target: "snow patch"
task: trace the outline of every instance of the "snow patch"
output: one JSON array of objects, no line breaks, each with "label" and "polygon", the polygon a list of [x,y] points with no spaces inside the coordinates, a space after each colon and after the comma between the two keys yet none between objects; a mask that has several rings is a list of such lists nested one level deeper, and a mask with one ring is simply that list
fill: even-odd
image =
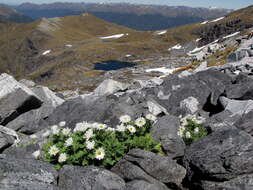
[{"label": "snow patch", "polygon": [[52,50],[47,50],[43,52],[42,55],[46,55],[52,52],[50,51]]},{"label": "snow patch", "polygon": [[124,56],[126,57],[131,57],[133,55],[128,54],[126,55]]},{"label": "snow patch", "polygon": [[205,21],[200,24],[202,25],[207,24],[209,21]]},{"label": "snow patch", "polygon": [[169,51],[173,49],[180,50],[178,49],[182,49],[182,46],[179,44],[176,45],[168,49]]},{"label": "snow patch", "polygon": [[241,32],[235,32],[235,33],[228,35],[222,38],[225,39],[226,39],[237,35]]},{"label": "snow patch", "polygon": [[146,72],[160,72],[166,74],[172,74],[176,69],[175,68],[171,69],[164,67],[159,68],[147,69],[146,68]]},{"label": "snow patch", "polygon": [[100,37],[100,39],[117,39],[123,37],[125,35],[129,35],[127,34],[115,34],[117,35],[113,35],[104,37]]},{"label": "snow patch", "polygon": [[74,46],[70,44],[68,44],[66,45],[65,46],[70,48]]},{"label": "snow patch", "polygon": [[199,38],[195,40],[197,41],[195,42],[199,42],[201,39],[201,38]]},{"label": "snow patch", "polygon": [[163,30],[165,31],[161,31],[156,34],[158,35],[162,35],[167,33],[167,30]]},{"label": "snow patch", "polygon": [[225,18],[226,17],[222,17],[218,18],[214,20],[210,21],[211,22],[217,22]]}]

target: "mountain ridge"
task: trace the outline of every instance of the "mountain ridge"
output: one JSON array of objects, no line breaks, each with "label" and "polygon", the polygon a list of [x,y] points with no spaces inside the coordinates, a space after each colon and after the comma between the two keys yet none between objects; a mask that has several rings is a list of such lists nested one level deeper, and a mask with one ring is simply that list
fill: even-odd
[{"label": "mountain ridge", "polygon": [[31,18],[20,13],[15,9],[8,6],[2,5],[0,3],[0,19],[1,19],[9,21],[21,23],[24,22],[31,22],[32,20]]},{"label": "mountain ridge", "polygon": [[61,3],[41,4],[37,4],[25,3],[15,8],[19,11],[35,19],[43,17],[59,17],[73,15],[78,15],[82,13],[87,12],[107,21],[128,27],[133,29],[142,30],[159,30],[186,24],[202,21],[206,19],[210,19],[225,15],[232,10],[220,9],[196,8],[187,7],[183,6],[172,6],[150,5],[139,5],[123,3],[102,4],[94,3]]}]

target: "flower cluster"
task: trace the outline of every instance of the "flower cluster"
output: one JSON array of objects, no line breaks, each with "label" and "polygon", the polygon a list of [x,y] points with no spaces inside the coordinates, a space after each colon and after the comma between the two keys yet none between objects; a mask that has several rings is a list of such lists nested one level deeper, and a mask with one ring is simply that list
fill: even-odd
[{"label": "flower cluster", "polygon": [[85,166],[88,165],[92,165],[106,167],[111,167],[118,161],[132,148],[141,148],[158,153],[162,152],[160,144],[154,141],[150,133],[151,128],[153,123],[157,118],[151,114],[147,114],[145,118],[141,117],[133,121],[130,116],[124,115],[119,118],[120,122],[114,129],[105,124],[99,123],[95,123],[81,122],[76,124],[73,130],[64,126],[66,126],[66,122],[61,122],[57,125],[53,125],[50,130],[45,131],[43,137],[48,137],[48,142],[43,147],[43,156],[41,156],[41,151],[39,150],[33,153],[33,156],[38,159],[41,158],[51,163],[56,164],[56,167],[60,167],[65,164],[81,165]]},{"label": "flower cluster", "polygon": [[178,136],[182,137],[186,144],[188,145],[195,141],[196,141],[205,136],[208,134],[206,128],[201,124],[205,122],[205,118],[199,116],[193,115],[188,115],[180,119],[180,126],[178,132]]}]

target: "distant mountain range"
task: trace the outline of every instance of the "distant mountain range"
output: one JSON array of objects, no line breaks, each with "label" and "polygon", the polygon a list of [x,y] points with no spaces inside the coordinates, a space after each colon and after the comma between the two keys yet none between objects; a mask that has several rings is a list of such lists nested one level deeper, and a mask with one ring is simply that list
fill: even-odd
[{"label": "distant mountain range", "polygon": [[1,5],[0,6],[0,19],[7,20],[9,21],[22,23],[23,22],[31,22],[33,19],[18,12],[13,8],[7,6]]},{"label": "distant mountain range", "polygon": [[210,8],[194,8],[182,6],[168,6],[146,5],[137,5],[121,3],[106,4],[90,3],[63,3],[41,4],[24,3],[17,7],[16,8],[18,11],[34,19],[38,19],[43,17],[47,18],[58,17],[73,15],[79,15],[86,12],[90,13],[100,18],[110,22],[128,27],[133,29],[142,30],[160,30],[183,25],[223,16],[229,13],[231,10],[226,9]]}]

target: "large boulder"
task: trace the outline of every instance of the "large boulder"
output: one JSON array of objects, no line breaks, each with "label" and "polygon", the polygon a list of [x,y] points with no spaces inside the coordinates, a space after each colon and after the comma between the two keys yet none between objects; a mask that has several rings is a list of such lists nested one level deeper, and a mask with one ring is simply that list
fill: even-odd
[{"label": "large boulder", "polygon": [[[197,184],[202,189],[207,190],[212,189],[205,185],[201,186],[201,184],[206,182],[218,185],[227,183],[228,184],[232,184],[239,179],[242,181],[245,177],[245,175],[253,175],[253,159],[252,161],[253,153],[253,138],[248,134],[240,130],[236,129],[227,129],[218,131],[192,144],[186,151],[184,159],[184,164],[187,169],[187,176],[190,183],[189,185]],[[244,180],[245,182],[244,186],[252,185],[252,180]],[[213,184],[211,187],[215,187]]]},{"label": "large boulder", "polygon": [[217,189],[228,190],[252,190],[253,188],[253,174],[249,174],[251,175],[243,175],[230,180],[231,181],[219,182],[214,182],[206,181],[202,181],[200,186],[205,190],[213,190]]},{"label": "large boulder", "polygon": [[124,156],[124,159],[132,163],[135,163],[143,169],[146,173],[154,178],[159,181],[166,184],[180,186],[186,174],[186,172],[184,168],[176,163],[177,162],[168,157],[155,154],[154,153],[143,150],[137,149],[132,149],[128,154]]},{"label": "large boulder", "polygon": [[123,179],[122,179],[117,175],[107,170],[98,168],[91,166],[86,167],[70,166],[65,166],[60,170],[59,175],[59,180],[58,184],[61,190],[93,190],[125,190],[125,183]]},{"label": "large boulder", "polygon": [[55,93],[50,90],[46,87],[37,87],[32,89],[32,90],[43,102],[42,106],[38,109],[32,110],[21,115],[17,118],[9,123],[8,123],[7,127],[12,129],[17,130],[20,132],[28,134],[32,134],[38,132],[39,128],[37,127],[40,120],[48,117],[53,112],[55,108],[62,104],[64,100],[55,95]]},{"label": "large boulder", "polygon": [[37,86],[39,87],[35,87],[31,89],[43,102],[43,105],[49,105],[55,108],[63,103],[64,103],[64,99],[63,99],[59,97],[47,87],[41,86]]},{"label": "large boulder", "polygon": [[38,108],[41,106],[42,102],[38,97],[37,95],[24,85],[16,81],[13,77],[8,75],[9,74],[3,74],[1,75],[0,76],[0,87],[1,85],[0,94],[0,124],[5,125],[9,122],[13,120],[20,115],[31,110]]},{"label": "large boulder", "polygon": [[164,185],[156,183],[154,184],[150,183],[146,181],[140,180],[134,180],[136,181],[132,181],[128,183],[127,182],[126,189],[127,190],[171,190],[168,188]]},{"label": "large boulder", "polygon": [[100,96],[113,94],[119,91],[123,91],[128,90],[126,89],[130,86],[127,84],[126,84],[110,79],[108,79],[104,81],[94,90],[94,94],[97,95],[99,95]]},{"label": "large boulder", "polygon": [[8,190],[12,190],[16,189],[21,190],[30,190],[34,189],[39,190],[59,190],[57,186],[57,179],[58,175],[55,169],[54,170],[52,165],[39,161],[32,159],[17,159],[13,157],[6,157],[3,155],[1,155],[0,160],[0,171],[1,169],[0,178],[1,178],[0,183],[0,189]]},{"label": "large boulder", "polygon": [[178,118],[174,116],[169,115],[160,118],[159,117],[157,121],[154,125],[151,130],[151,133],[155,140],[159,141],[161,144],[165,153],[166,153],[168,157],[175,158],[180,157],[184,155],[185,144],[181,137],[180,138],[177,134],[179,129],[180,124],[180,120]]},{"label": "large boulder", "polygon": [[6,126],[7,127],[14,130],[27,134],[31,134],[35,133],[41,129],[37,127],[40,120],[48,117],[53,112],[55,108],[54,108],[51,106],[47,105],[43,105],[41,108],[34,110],[32,110],[21,115],[14,120],[8,123]]},{"label": "large boulder", "polygon": [[157,121],[154,125],[151,130],[152,135],[155,139],[159,141],[160,140],[162,136],[170,134],[174,136],[176,136],[179,129],[180,124],[180,120],[176,117],[171,115],[167,115],[160,118],[159,117]]},{"label": "large boulder", "polygon": [[5,149],[12,145],[14,142],[14,138],[12,136],[5,134],[1,132],[0,133],[0,152],[1,152]]},{"label": "large boulder", "polygon": [[188,98],[181,101],[180,103],[180,107],[185,113],[190,114],[194,114],[200,109],[199,107],[199,103],[197,99],[193,97],[188,97]]},{"label": "large boulder", "polygon": [[[168,97],[167,99],[159,98],[159,95],[157,95],[158,99],[158,103],[167,109],[168,113],[179,116],[185,112],[186,106],[185,102],[189,97],[193,97],[196,99],[194,105],[198,102],[198,108],[204,110],[208,112],[216,112],[214,107],[218,105],[218,99],[220,95],[224,93],[227,86],[231,84],[231,77],[217,70],[211,69],[207,69],[209,70],[199,72],[193,75],[187,76],[188,77],[179,78],[178,75],[172,75],[165,78],[163,83],[160,88],[160,94],[166,95]],[[193,102],[188,100],[187,103],[187,109],[189,108],[189,104]],[[179,107],[181,102],[181,108]]]},{"label": "large boulder", "polygon": [[240,129],[248,133],[253,136],[253,124],[252,126],[253,120],[253,110],[249,112],[250,113],[245,114],[235,122],[235,126]]},{"label": "large boulder", "polygon": [[246,114],[253,110],[253,100],[247,100],[243,101],[237,100],[232,100],[225,97],[220,97],[220,99],[219,99],[224,109],[228,111],[233,115],[238,115],[243,116],[241,115]]}]

